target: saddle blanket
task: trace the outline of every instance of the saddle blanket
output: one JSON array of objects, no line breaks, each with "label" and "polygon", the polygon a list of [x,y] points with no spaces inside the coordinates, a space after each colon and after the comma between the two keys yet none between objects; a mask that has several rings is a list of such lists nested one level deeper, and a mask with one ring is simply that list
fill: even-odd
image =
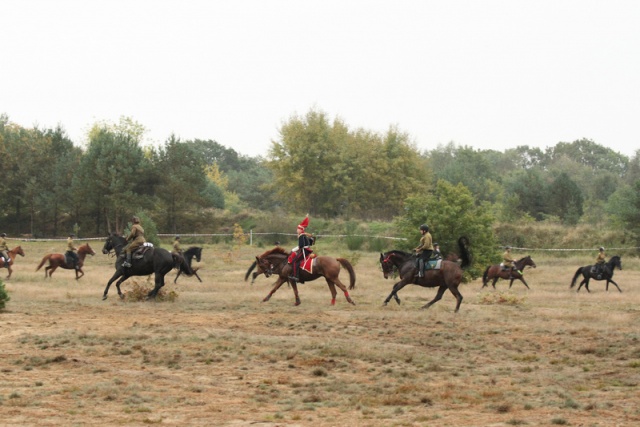
[{"label": "saddle blanket", "polygon": [[[310,273],[313,273],[313,268],[316,256],[316,254],[312,253],[305,259],[306,260],[301,261],[300,266],[302,269]],[[288,262],[292,264],[294,257],[295,259],[296,254],[297,253],[293,252],[289,255]]]},{"label": "saddle blanket", "polygon": [[433,269],[438,270],[436,269],[441,269],[442,259],[431,259],[427,262],[428,268],[429,269]]}]

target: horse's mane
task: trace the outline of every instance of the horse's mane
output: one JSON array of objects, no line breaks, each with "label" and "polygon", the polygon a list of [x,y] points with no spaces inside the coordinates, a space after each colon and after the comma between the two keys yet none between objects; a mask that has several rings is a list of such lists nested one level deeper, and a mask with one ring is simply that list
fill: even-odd
[{"label": "horse's mane", "polygon": [[412,254],[399,250],[391,250],[387,252],[386,253],[387,256],[392,254],[405,258],[411,255]]},{"label": "horse's mane", "polygon": [[277,246],[277,247],[267,251],[261,255],[260,254],[260,258],[266,257],[272,255],[288,255],[288,251],[287,253],[282,247]]}]

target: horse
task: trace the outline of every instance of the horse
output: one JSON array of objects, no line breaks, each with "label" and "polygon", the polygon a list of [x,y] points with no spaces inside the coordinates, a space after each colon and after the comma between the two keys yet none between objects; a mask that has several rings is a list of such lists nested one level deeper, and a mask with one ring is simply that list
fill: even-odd
[{"label": "horse", "polygon": [[[337,293],[336,286],[342,290],[346,299],[350,304],[355,305],[345,285],[340,281],[339,276],[341,266],[345,268],[349,273],[350,279],[350,284],[349,289],[354,289],[356,278],[355,272],[350,262],[343,258],[334,258],[327,256],[317,256],[313,258],[312,273],[311,273],[300,267],[300,282],[312,281],[320,277],[324,277],[329,287],[332,296],[331,305],[335,305]],[[263,300],[263,302],[269,301],[271,297],[279,288],[285,282],[289,282],[294,291],[296,307],[302,303],[299,297],[296,281],[288,280],[292,273],[292,265],[288,263],[288,258],[290,254],[280,247],[276,247],[256,257],[256,262],[247,273],[245,279],[255,265],[260,272],[264,273],[267,278],[275,274],[279,276],[272,289]]]},{"label": "horse", "polygon": [[589,287],[589,283],[590,279],[599,280],[606,280],[606,291],[608,291],[609,283],[613,283],[620,292],[622,292],[620,288],[616,282],[612,280],[613,274],[616,267],[620,270],[622,270],[621,257],[616,255],[610,258],[610,259],[605,265],[600,277],[593,270],[593,266],[591,265],[578,268],[571,282],[570,288],[574,288],[578,277],[582,274],[583,278],[578,287],[577,292],[579,292],[581,287],[584,285],[587,291],[590,292]]},{"label": "horse", "polygon": [[[45,279],[52,276],[53,272],[59,267],[65,269],[74,269],[73,264],[67,264],[65,254],[57,253],[45,255],[35,271],[38,271],[48,260],[49,264],[45,269]],[[77,262],[78,269],[75,270],[76,280],[77,280],[84,275],[82,268],[86,255],[95,255],[95,253],[88,243],[78,247],[78,264]]]},{"label": "horse", "polygon": [[416,257],[411,253],[395,250],[380,254],[380,261],[385,279],[392,277],[396,269],[399,273],[400,281],[394,284],[392,291],[384,301],[383,306],[387,305],[393,297],[398,304],[401,302],[397,294],[403,287],[409,284],[415,284],[424,287],[438,287],[437,295],[420,309],[427,309],[442,298],[445,291],[449,289],[457,301],[455,312],[458,312],[463,298],[458,288],[462,281],[463,269],[470,265],[470,255],[468,249],[468,239],[464,237],[459,237],[458,242],[460,249],[460,263],[444,260],[439,261],[442,266],[438,269],[429,269],[425,271],[424,277],[418,277],[418,270],[415,264]]},{"label": "horse", "polygon": [[487,267],[482,277],[483,283],[483,288],[487,286],[490,280],[493,280],[492,285],[495,290],[495,283],[501,278],[504,279],[510,279],[509,289],[517,278],[529,289],[530,289],[521,272],[523,272],[526,266],[537,267],[531,256],[526,256],[514,262],[515,270],[508,268],[505,270],[498,264]]},{"label": "horse", "polygon": [[[192,260],[195,258],[197,262],[200,262],[201,260],[202,247],[197,247],[193,246],[195,247],[190,247],[186,250],[182,254],[185,260],[191,269],[192,264]],[[174,280],[174,283],[178,283],[177,282],[178,277],[183,273],[179,270]],[[197,271],[192,269],[194,274],[201,283],[202,281],[197,272]]]},{"label": "horse", "polygon": [[8,275],[5,279],[10,279],[13,271],[12,266],[17,256],[17,255],[26,256],[21,246],[18,246],[8,251],[9,259],[8,263],[0,256],[0,268],[4,267],[8,269]]},{"label": "horse", "polygon": [[124,295],[121,291],[120,284],[132,276],[146,276],[152,274],[155,276],[155,287],[147,294],[147,299],[154,299],[159,291],[164,285],[164,279],[166,274],[174,268],[177,268],[184,273],[191,276],[193,272],[183,257],[179,254],[170,252],[165,249],[157,247],[150,248],[143,253],[142,258],[138,258],[134,253],[132,257],[132,266],[127,268],[121,266],[124,261],[123,254],[123,250],[127,242],[125,238],[113,233],[108,236],[106,241],[102,250],[103,254],[108,254],[113,250],[116,255],[115,267],[116,271],[107,284],[102,299],[106,300],[110,285],[117,279],[116,285],[118,293],[121,299],[124,299]]}]

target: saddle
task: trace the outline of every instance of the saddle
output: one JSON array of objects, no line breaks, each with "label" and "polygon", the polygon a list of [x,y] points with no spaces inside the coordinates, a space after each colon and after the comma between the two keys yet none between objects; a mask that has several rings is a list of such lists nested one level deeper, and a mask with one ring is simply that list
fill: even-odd
[{"label": "saddle", "polygon": [[[436,270],[441,269],[442,263],[442,258],[431,258],[425,262],[425,271],[430,270]],[[419,269],[419,260],[418,257],[415,261],[415,267]]]},{"label": "saddle", "polygon": [[[146,253],[154,248],[153,244],[149,242],[145,242],[142,246],[138,247],[132,254],[132,260],[142,259]],[[120,253],[120,258],[124,259],[126,256],[125,252]]]}]

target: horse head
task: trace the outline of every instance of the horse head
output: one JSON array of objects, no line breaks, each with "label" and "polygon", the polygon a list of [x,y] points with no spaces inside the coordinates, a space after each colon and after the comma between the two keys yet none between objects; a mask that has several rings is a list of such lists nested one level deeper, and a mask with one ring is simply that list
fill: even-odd
[{"label": "horse head", "polygon": [[25,255],[25,254],[21,246],[19,246],[15,249],[17,249],[16,254],[18,254],[24,257]]},{"label": "horse head", "polygon": [[256,256],[256,260],[257,274],[261,273],[265,275],[266,277],[270,277],[274,272],[274,266],[267,258]]},{"label": "horse head", "polygon": [[118,253],[121,248],[124,247],[124,243],[125,239],[121,237],[114,233],[111,233],[107,238],[103,247],[102,252],[104,254],[109,254],[112,250]]},{"label": "horse head", "polygon": [[532,266],[530,267],[535,268],[537,267],[535,262],[532,260],[531,256],[528,255],[521,260],[523,264],[521,269],[520,270],[526,266]]},{"label": "horse head", "polygon": [[82,245],[78,248],[78,252],[80,253],[84,253],[91,256],[95,255],[95,251],[91,248],[89,244],[88,243],[83,245]]},{"label": "horse head", "polygon": [[621,259],[621,257],[616,255],[616,256],[611,257],[610,261],[608,262],[610,263],[612,267],[612,272],[615,267],[616,267],[620,270],[622,270]]},{"label": "horse head", "polygon": [[395,265],[393,261],[393,257],[394,253],[392,252],[388,252],[384,254],[382,252],[380,255],[380,263],[382,268],[383,274],[385,279],[392,277],[394,273],[394,269]]}]

